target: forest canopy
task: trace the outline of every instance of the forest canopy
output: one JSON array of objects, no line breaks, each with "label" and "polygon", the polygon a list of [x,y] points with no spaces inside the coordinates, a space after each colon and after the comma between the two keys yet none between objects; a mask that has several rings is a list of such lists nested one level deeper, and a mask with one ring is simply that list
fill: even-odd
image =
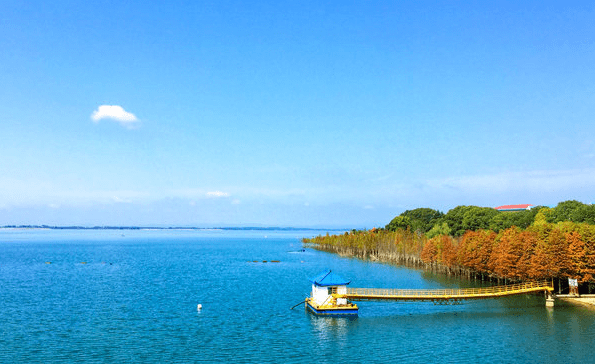
[{"label": "forest canopy", "polygon": [[419,208],[412,210],[408,210],[397,216],[385,226],[385,230],[394,231],[401,229],[408,229],[412,231],[425,234],[429,238],[440,235],[450,235],[456,237],[462,236],[466,231],[489,230],[497,233],[514,226],[525,230],[534,223],[536,215],[541,212],[547,223],[556,223],[566,221],[581,223],[595,224],[595,205],[585,204],[575,200],[560,202],[555,208],[537,206],[528,210],[516,211],[500,211],[490,207],[468,206],[461,205],[449,210],[446,214],[430,208]]}]

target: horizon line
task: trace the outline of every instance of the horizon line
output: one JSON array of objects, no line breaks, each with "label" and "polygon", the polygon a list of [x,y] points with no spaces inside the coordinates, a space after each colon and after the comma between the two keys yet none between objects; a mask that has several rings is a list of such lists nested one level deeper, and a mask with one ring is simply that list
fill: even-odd
[{"label": "horizon line", "polygon": [[22,224],[20,225],[6,225],[0,226],[0,229],[40,229],[63,230],[350,230],[353,228],[341,227],[303,227],[281,226],[213,226],[209,227],[187,226],[128,226],[106,225],[85,226],[77,225],[68,225]]}]

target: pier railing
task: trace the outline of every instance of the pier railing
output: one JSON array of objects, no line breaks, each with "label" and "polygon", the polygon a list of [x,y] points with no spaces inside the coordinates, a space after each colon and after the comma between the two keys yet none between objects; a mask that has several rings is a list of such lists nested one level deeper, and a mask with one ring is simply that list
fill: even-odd
[{"label": "pier railing", "polygon": [[544,291],[552,292],[554,288],[552,282],[545,280],[543,281],[529,282],[509,285],[477,288],[451,289],[418,290],[402,289],[362,288],[347,288],[346,294],[334,294],[335,297],[342,297],[355,300],[448,300],[492,298],[520,294]]}]

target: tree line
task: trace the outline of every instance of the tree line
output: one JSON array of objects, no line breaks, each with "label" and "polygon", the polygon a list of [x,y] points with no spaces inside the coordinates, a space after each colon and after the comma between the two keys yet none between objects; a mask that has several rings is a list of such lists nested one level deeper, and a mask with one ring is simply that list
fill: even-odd
[{"label": "tree line", "polygon": [[430,264],[436,264],[449,270],[460,272],[462,270],[469,275],[480,275],[514,282],[519,281],[547,279],[557,279],[559,287],[567,286],[567,278],[576,278],[579,283],[591,290],[589,283],[595,283],[595,225],[583,223],[566,222],[548,223],[543,214],[537,213],[535,222],[525,230],[514,226],[498,232],[482,229],[474,231],[469,230],[460,237],[441,235],[428,239],[420,254],[421,261]]},{"label": "tree line", "polygon": [[345,255],[424,268],[449,274],[464,275],[471,278],[504,280],[508,282],[542,279],[556,279],[560,290],[567,285],[567,278],[576,278],[583,290],[591,291],[595,286],[595,206],[583,204],[577,201],[565,201],[552,208],[539,206],[526,211],[503,212],[490,208],[474,206],[458,206],[445,213],[427,208],[409,210],[394,218],[385,228],[350,232],[339,235],[327,235],[303,240],[318,249]]},{"label": "tree line", "polygon": [[358,231],[354,230],[338,235],[322,235],[312,238],[304,238],[302,242],[316,249],[330,252],[345,256],[396,263],[412,267],[425,266],[420,257],[423,249],[428,239],[422,234],[418,234],[409,230],[399,229],[395,231],[390,231],[385,229],[360,230]]},{"label": "tree line", "polygon": [[516,211],[499,211],[489,207],[469,206],[458,206],[450,210],[445,214],[439,211],[428,208],[420,208],[406,211],[394,218],[390,223],[386,225],[385,229],[392,231],[399,229],[409,229],[425,234],[430,238],[439,235],[451,235],[460,238],[466,231],[487,230],[498,232],[514,226],[525,229],[534,223],[536,215],[541,212],[548,223],[556,223],[566,221],[580,223],[595,224],[595,205],[585,204],[575,200],[570,200],[559,203],[556,207],[552,208],[541,206],[534,207],[530,210]]}]

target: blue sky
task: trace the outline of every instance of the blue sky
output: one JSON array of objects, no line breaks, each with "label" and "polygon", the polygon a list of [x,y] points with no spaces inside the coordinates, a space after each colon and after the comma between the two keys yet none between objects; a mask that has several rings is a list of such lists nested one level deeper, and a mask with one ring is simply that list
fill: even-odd
[{"label": "blue sky", "polygon": [[69,2],[8,1],[0,4],[0,224],[111,225],[192,225],[199,226],[244,225],[382,227],[404,210],[427,206],[445,212],[458,205],[495,206],[520,203],[549,206],[571,198],[588,203],[595,201],[595,43],[595,6],[590,2],[465,2],[305,1]]}]

